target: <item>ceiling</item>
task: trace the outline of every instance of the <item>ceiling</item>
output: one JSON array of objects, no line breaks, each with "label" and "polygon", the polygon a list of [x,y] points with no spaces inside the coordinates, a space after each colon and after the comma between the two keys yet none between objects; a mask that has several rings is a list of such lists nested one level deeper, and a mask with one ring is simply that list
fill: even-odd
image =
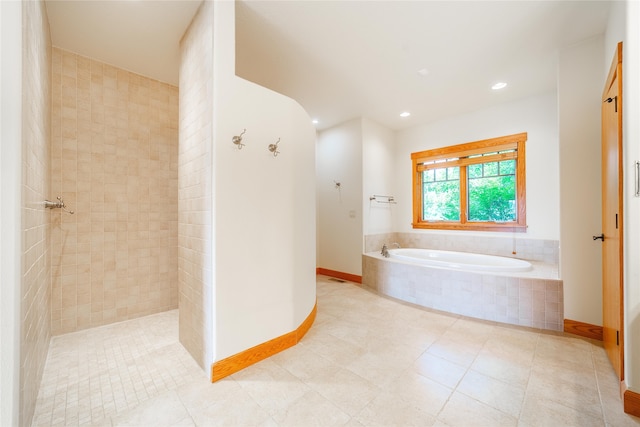
[{"label": "ceiling", "polygon": [[[558,50],[605,32],[610,1],[397,1],[249,1],[241,0],[236,3],[236,74],[296,99],[318,123],[316,128],[324,129],[355,117],[366,117],[392,129],[401,129],[556,89]],[[201,2],[197,0],[86,0],[82,1],[46,0],[53,45],[172,84],[178,84],[179,42]],[[499,81],[509,83],[505,90],[493,91],[489,86]],[[410,117],[402,118],[398,115],[404,111],[412,112]]]},{"label": "ceiling", "polygon": [[[300,102],[312,117],[319,120],[317,127],[323,129],[351,118],[364,116],[392,129],[400,129],[555,89],[556,85],[558,50],[605,31],[610,3],[593,1],[260,1],[239,1],[237,8],[237,45],[236,74],[292,97]],[[491,86],[500,80],[509,84],[501,91],[492,91]],[[409,111],[411,117],[401,118],[399,113]],[[429,71],[425,77],[417,72],[423,69]]]},{"label": "ceiling", "polygon": [[179,43],[197,10],[202,0],[174,0],[170,1],[150,0],[45,0],[53,45],[160,81],[177,85],[180,58]]}]

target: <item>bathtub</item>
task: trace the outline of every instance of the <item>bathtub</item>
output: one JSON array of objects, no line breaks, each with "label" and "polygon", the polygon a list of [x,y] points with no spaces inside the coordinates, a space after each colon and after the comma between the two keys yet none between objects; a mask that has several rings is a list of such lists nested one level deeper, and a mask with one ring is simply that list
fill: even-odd
[{"label": "bathtub", "polygon": [[563,300],[563,284],[557,274],[557,266],[511,258],[456,252],[407,248],[389,250],[390,258],[384,258],[379,251],[362,254],[362,286],[381,294],[427,308],[480,319],[515,325],[558,331],[563,330],[564,317]]},{"label": "bathtub", "polygon": [[527,261],[513,258],[461,252],[435,250],[431,249],[397,248],[388,251],[391,258],[415,263],[427,266],[439,267],[460,270],[502,272],[526,272],[532,270],[532,264]]}]

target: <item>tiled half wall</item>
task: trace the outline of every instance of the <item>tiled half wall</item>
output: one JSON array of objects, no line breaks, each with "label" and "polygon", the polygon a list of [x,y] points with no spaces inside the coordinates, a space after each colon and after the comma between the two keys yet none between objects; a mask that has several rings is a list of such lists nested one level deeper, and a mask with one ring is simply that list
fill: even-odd
[{"label": "tiled half wall", "polygon": [[559,331],[563,329],[563,285],[562,280],[521,277],[511,277],[486,273],[458,271],[407,264],[383,258],[379,255],[365,255],[363,257],[363,287],[391,297],[429,308],[481,319],[529,327]]}]

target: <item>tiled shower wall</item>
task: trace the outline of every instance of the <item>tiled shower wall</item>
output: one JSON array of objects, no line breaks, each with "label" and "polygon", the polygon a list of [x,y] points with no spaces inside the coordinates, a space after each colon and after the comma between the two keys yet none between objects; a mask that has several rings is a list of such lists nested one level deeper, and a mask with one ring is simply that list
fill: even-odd
[{"label": "tiled shower wall", "polygon": [[54,47],[52,54],[52,102],[51,199],[61,195],[73,215],[56,209],[51,212],[51,256],[52,262],[51,329],[53,334],[60,334],[177,308],[177,224],[178,88]]},{"label": "tiled shower wall", "polygon": [[213,219],[212,204],[212,165],[213,107],[212,103],[213,65],[212,2],[204,2],[183,38],[181,45],[180,86],[180,105],[179,200],[179,301],[179,337],[181,342],[203,369],[208,370],[207,361],[214,354],[210,348],[213,324],[210,318],[213,307],[206,305],[212,301],[212,223]]},{"label": "tiled shower wall", "polygon": [[[48,21],[44,3],[39,1],[22,2],[23,20],[23,70],[22,183],[22,262],[20,362],[20,425],[29,425],[34,411],[39,387],[47,356],[50,338],[50,320],[49,309],[51,270],[49,252],[50,222],[49,213],[43,208],[43,201],[49,194],[50,111],[51,91],[50,85],[51,69],[51,45]],[[10,286],[4,282],[1,286]]]}]

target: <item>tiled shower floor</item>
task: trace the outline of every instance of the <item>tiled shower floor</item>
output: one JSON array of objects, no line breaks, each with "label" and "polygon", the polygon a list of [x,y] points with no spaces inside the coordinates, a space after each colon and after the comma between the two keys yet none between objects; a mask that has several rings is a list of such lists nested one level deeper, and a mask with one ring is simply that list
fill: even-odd
[{"label": "tiled shower floor", "polygon": [[376,295],[348,283],[337,283],[318,275],[318,316],[313,327],[298,345],[212,385],[178,341],[177,310],[53,338],[32,425],[40,425],[231,426],[405,426],[640,426],[640,419],[623,414],[616,378],[601,346],[587,340],[482,322],[414,308]]}]

